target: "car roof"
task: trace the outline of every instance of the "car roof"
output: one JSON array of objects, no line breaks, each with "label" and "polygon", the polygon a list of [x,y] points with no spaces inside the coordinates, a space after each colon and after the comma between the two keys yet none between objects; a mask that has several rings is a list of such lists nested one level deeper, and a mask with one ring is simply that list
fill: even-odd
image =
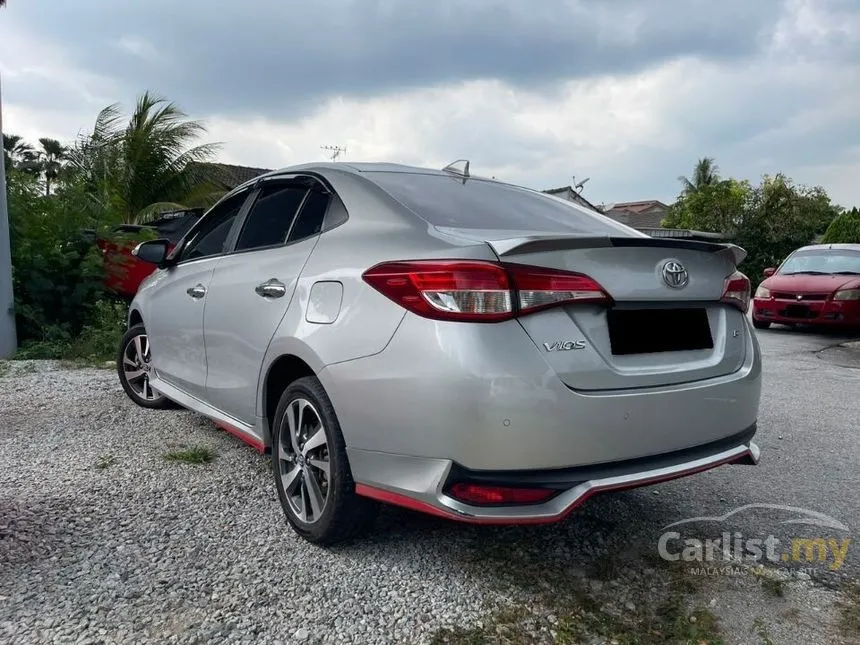
[{"label": "car roof", "polygon": [[843,250],[860,251],[860,244],[846,243],[832,243],[828,244],[816,244],[808,245],[798,248],[795,252],[811,250]]},{"label": "car roof", "polygon": [[[418,174],[445,176],[457,176],[456,172],[433,168],[386,162],[312,162],[284,167],[266,172],[246,181],[229,191],[233,193],[252,185],[263,179],[273,178],[283,175],[305,172],[310,173],[316,173],[326,177],[328,172],[333,171],[358,175],[375,172]],[[528,188],[482,176],[470,174],[469,179],[485,181],[528,189]]]}]

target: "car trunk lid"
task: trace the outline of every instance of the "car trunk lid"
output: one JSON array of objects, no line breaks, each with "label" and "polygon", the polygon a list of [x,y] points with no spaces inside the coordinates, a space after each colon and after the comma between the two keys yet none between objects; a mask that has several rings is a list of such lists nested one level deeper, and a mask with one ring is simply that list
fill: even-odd
[{"label": "car trunk lid", "polygon": [[[746,352],[747,333],[740,309],[721,302],[727,278],[746,254],[738,246],[697,241],[653,238],[646,236],[517,235],[447,229],[444,234],[472,239],[481,236],[503,262],[564,270],[585,274],[599,283],[613,299],[610,306],[574,303],[521,317],[519,322],[563,382],[575,390],[610,390],[665,386],[720,376],[741,369]],[[670,286],[663,276],[667,262],[679,265],[687,272],[688,280],[681,288]]]}]

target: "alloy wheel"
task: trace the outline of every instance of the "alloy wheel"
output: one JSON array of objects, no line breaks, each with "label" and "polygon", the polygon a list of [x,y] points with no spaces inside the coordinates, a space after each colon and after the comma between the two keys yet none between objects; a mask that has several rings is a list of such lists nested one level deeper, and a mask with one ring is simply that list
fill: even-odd
[{"label": "alloy wheel", "polygon": [[312,524],[318,521],[324,512],[329,496],[330,468],[328,441],[320,414],[311,402],[304,398],[297,398],[289,403],[280,428],[278,447],[278,459],[281,484],[291,510],[297,519],[306,524]]},{"label": "alloy wheel", "polygon": [[162,396],[150,386],[151,359],[150,346],[146,335],[142,334],[133,337],[128,342],[124,350],[122,359],[123,363],[122,367],[124,376],[129,386],[137,396],[146,401],[154,401]]}]

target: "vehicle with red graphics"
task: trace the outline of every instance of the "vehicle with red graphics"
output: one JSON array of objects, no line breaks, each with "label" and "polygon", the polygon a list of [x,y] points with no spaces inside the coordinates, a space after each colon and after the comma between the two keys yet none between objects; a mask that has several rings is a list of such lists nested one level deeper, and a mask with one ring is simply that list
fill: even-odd
[{"label": "vehicle with red graphics", "polygon": [[167,239],[171,250],[175,245],[200,217],[204,209],[189,209],[161,214],[158,219],[142,225],[123,224],[114,228],[110,237],[97,237],[96,242],[104,257],[105,273],[105,286],[107,290],[123,298],[130,300],[135,296],[141,283],[154,271],[156,267],[135,257],[132,252],[140,241],[141,235],[154,239]]},{"label": "vehicle with red graphics", "polygon": [[271,476],[288,522],[299,535],[316,544],[333,544],[369,528],[382,501],[469,524],[528,524],[561,521],[595,493],[649,485],[725,465],[758,463],[761,453],[755,442],[761,387],[761,351],[749,319],[750,281],[738,268],[747,253],[735,245],[682,239],[655,239],[578,204],[529,189],[470,174],[470,162],[459,161],[440,170],[383,163],[311,163],[272,171],[238,186],[202,216],[171,252],[165,239],[142,242],[134,255],[158,268],[143,283],[129,308],[128,327],[117,349],[117,375],[127,395],[141,407],[162,408],[177,404],[205,416],[271,457]]},{"label": "vehicle with red graphics", "polygon": [[860,244],[819,244],[802,247],[793,252],[777,269],[772,268],[764,269],[766,278],[759,286],[754,297],[752,311],[753,325],[759,329],[765,329],[774,323],[793,326],[797,324],[848,327],[860,327]]}]

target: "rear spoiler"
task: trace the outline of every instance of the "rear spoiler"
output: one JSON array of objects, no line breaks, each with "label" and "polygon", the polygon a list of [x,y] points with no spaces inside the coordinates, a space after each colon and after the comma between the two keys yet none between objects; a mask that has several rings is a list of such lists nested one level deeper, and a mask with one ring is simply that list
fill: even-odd
[{"label": "rear spoiler", "polygon": [[700,251],[707,253],[724,254],[730,258],[737,267],[747,256],[747,252],[742,248],[734,244],[702,241],[685,239],[611,236],[592,236],[534,235],[522,237],[486,241],[497,255],[507,257],[526,254],[553,251],[615,247],[620,248],[642,247]]}]

